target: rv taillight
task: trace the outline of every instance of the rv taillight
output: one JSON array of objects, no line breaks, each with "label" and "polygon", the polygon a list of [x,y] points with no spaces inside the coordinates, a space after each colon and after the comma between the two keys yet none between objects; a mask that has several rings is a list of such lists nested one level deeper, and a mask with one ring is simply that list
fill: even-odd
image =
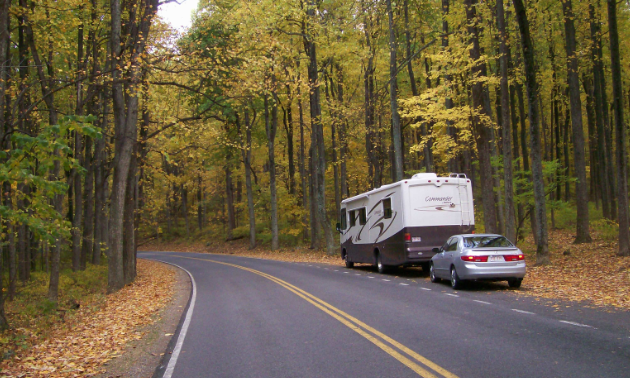
[{"label": "rv taillight", "polygon": [[475,234],[475,233],[474,229],[471,233],[471,234]]},{"label": "rv taillight", "polygon": [[404,237],[405,242],[409,242],[411,241],[411,237],[410,233],[406,233],[405,232]]}]

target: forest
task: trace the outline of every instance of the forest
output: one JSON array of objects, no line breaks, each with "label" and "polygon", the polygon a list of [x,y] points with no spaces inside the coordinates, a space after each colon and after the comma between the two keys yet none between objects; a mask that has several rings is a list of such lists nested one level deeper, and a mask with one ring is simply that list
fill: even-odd
[{"label": "forest", "polygon": [[536,264],[550,264],[548,240],[560,213],[571,215],[575,243],[590,243],[594,224],[614,228],[620,257],[630,255],[627,128],[630,110],[630,0],[354,0],[201,0],[189,30],[175,31],[156,15],[159,7],[170,0],[0,0],[0,166],[1,196],[0,329],[8,326],[3,303],[13,300],[35,272],[44,273],[48,283],[47,299],[53,304],[58,300],[60,277],[67,271],[82,271],[91,266],[107,266],[107,291],[114,292],[135,279],[137,246],[149,240],[208,238],[220,241],[247,239],[250,247],[277,248],[300,245],[336,255],[338,238],[334,228],[341,200],[419,172],[464,173],[473,181],[477,231],[502,233],[516,243],[533,233]]}]

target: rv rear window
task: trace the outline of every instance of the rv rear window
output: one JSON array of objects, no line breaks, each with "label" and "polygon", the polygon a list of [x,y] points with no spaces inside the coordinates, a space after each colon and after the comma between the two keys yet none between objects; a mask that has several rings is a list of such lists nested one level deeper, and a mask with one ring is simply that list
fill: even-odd
[{"label": "rv rear window", "polygon": [[341,209],[340,220],[340,226],[341,230],[345,230],[347,227],[347,222],[346,209],[344,208],[345,209]]},{"label": "rv rear window", "polygon": [[356,224],[356,212],[355,210],[351,210],[349,213],[350,217],[350,227],[354,227]]},{"label": "rv rear window", "polygon": [[382,200],[384,216],[385,219],[389,219],[392,218],[392,213],[391,198],[386,198]]},{"label": "rv rear window", "polygon": [[366,223],[366,208],[362,208],[360,209],[359,210],[359,224],[361,225],[365,225]]}]

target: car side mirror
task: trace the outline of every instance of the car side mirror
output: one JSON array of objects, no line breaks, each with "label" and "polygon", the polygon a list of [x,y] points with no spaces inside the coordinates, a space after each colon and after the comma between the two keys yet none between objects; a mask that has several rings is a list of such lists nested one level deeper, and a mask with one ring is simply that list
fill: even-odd
[{"label": "car side mirror", "polygon": [[336,230],[339,232],[341,232],[341,227],[340,223],[336,223]]},{"label": "car side mirror", "polygon": [[438,247],[432,249],[433,254],[434,253],[436,253],[436,254],[441,252],[441,248],[436,248]]}]

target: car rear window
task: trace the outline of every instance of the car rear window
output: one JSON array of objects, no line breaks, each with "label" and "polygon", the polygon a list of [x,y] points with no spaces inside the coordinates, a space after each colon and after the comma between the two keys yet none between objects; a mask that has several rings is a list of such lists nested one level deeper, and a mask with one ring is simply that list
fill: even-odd
[{"label": "car rear window", "polygon": [[508,247],[513,247],[513,244],[506,238],[502,236],[477,236],[473,237],[464,237],[464,246],[467,248],[485,248]]}]

